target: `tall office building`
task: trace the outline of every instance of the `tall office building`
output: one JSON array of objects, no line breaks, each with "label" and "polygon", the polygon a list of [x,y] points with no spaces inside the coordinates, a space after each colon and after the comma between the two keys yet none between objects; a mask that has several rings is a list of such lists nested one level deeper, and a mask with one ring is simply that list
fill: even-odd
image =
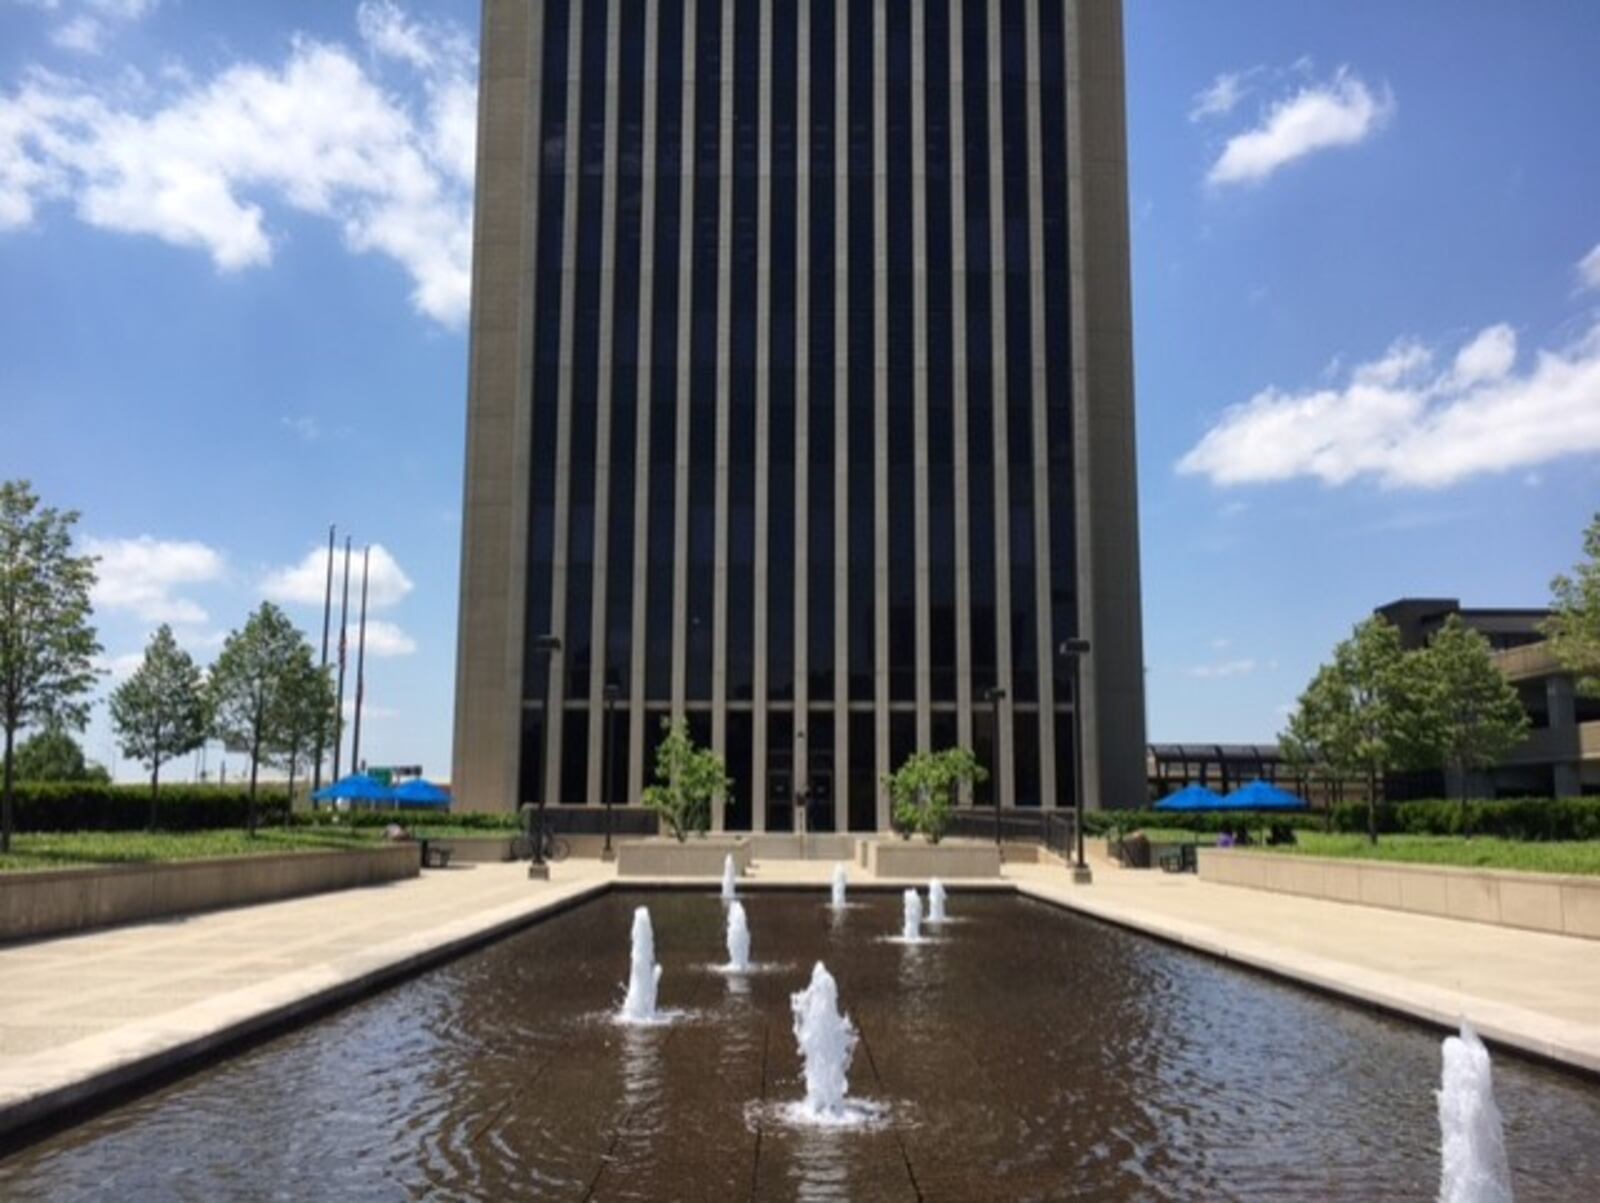
[{"label": "tall office building", "polygon": [[[617,801],[638,799],[664,717],[676,715],[725,756],[735,786],[714,820],[725,829],[790,829],[797,790],[814,797],[813,825],[859,830],[888,826],[882,776],[915,749],[967,744],[994,772],[976,802],[1048,807],[1072,804],[1074,748],[1068,669],[1054,651],[1070,635],[1092,640],[1082,677],[1086,804],[1130,804],[1145,798],[1121,0],[485,0],[454,782],[462,807],[506,810],[525,800],[598,805],[609,771]],[[606,685],[616,686],[614,738],[607,740]],[[561,640],[553,659],[538,650],[544,634]]]}]

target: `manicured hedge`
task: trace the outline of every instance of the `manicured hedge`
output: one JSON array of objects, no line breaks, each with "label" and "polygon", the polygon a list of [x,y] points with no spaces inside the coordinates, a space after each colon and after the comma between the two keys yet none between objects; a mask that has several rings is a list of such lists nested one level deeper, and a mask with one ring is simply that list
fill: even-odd
[{"label": "manicured hedge", "polygon": [[[1427,835],[1480,835],[1527,841],[1600,839],[1600,797],[1575,797],[1558,799],[1538,798],[1469,801],[1464,814],[1459,800],[1425,800],[1378,803],[1376,816],[1379,833]],[[1302,829],[1363,833],[1367,830],[1367,806],[1359,801],[1334,805],[1330,816],[1318,811],[1277,814],[1262,812],[1171,812],[1148,809],[1091,811],[1085,815],[1085,832],[1100,835],[1114,828],[1124,831],[1141,827],[1179,829],[1213,833],[1244,827],[1283,824]]]},{"label": "manicured hedge", "polygon": [[[146,785],[82,783],[19,783],[15,788],[15,830],[22,832],[120,831],[143,830],[149,821],[150,791]],[[250,806],[247,787],[176,784],[160,788],[157,812],[157,828],[170,831],[193,831],[245,827]],[[256,804],[258,825],[281,825],[288,817],[288,797],[283,793],[259,789]]]},{"label": "manicured hedge", "polygon": [[324,806],[315,811],[295,813],[291,822],[298,826],[344,828],[379,828],[394,824],[408,827],[445,826],[495,832],[519,830],[518,815],[508,813],[452,812],[426,808],[386,809],[355,809],[341,811]]}]

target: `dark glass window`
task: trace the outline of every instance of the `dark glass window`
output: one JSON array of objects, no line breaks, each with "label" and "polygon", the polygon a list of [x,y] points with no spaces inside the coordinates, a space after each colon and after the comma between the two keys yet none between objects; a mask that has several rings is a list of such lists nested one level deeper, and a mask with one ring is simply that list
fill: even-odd
[{"label": "dark glass window", "polygon": [[588,745],[588,710],[584,708],[566,709],[562,717],[562,757],[560,769],[561,788],[558,802],[565,805],[582,804],[587,801]]},{"label": "dark glass window", "polygon": [[1018,709],[1013,714],[1013,753],[1016,759],[1014,776],[1015,804],[1020,807],[1040,807],[1039,721],[1037,712]]},{"label": "dark glass window", "polygon": [[524,707],[522,715],[518,796],[519,802],[537,802],[543,789],[542,761],[543,707]]},{"label": "dark glass window", "polygon": [[770,256],[768,488],[767,647],[756,652],[767,657],[769,697],[786,701],[794,697],[795,427],[796,311],[795,307],[796,243],[795,216],[796,158],[795,118],[797,81],[796,0],[776,0],[773,5],[771,105]]},{"label": "dark glass window", "polygon": [[972,682],[975,696],[997,681],[994,476],[992,329],[990,259],[989,151],[987,93],[987,0],[967,0],[963,10],[963,85],[961,94],[966,191],[966,324],[968,409],[969,517]]},{"label": "dark glass window", "polygon": [[[1072,367],[1067,178],[1067,95],[1065,86],[1062,0],[1042,0],[1040,11],[1040,70],[1042,219],[1045,283],[1045,343],[1049,478],[1051,631],[1055,645],[1078,634],[1071,380]],[[1055,663],[1057,697],[1065,697],[1068,689],[1062,662]],[[1057,735],[1057,749],[1065,746]]]},{"label": "dark glass window", "polygon": [[811,831],[831,831],[836,829],[836,800],[846,787],[844,766],[837,764],[835,756],[834,717],[831,709],[811,708],[806,729],[804,778],[808,792],[807,829]]},{"label": "dark glass window", "polygon": [[890,700],[913,701],[916,697],[917,566],[915,556],[916,495],[915,482],[916,419],[915,408],[915,322],[912,200],[911,55],[910,5],[896,4],[885,7],[886,78],[885,82],[887,241],[886,313],[888,509],[888,680]]},{"label": "dark glass window", "polygon": [[986,779],[975,784],[973,790],[973,805],[993,806],[997,790],[999,770],[992,708],[986,704],[975,702],[972,718],[973,738],[973,751],[977,760],[987,771],[988,775]]},{"label": "dark glass window", "polygon": [[[537,256],[530,476],[529,542],[525,620],[527,654],[524,666],[523,697],[545,700],[548,692],[548,665],[531,651],[533,638],[551,631],[555,498],[555,475],[561,336],[560,319],[565,196],[567,34],[570,15],[567,0],[551,0],[545,7],[542,71]],[[525,767],[523,781],[536,780],[537,766]],[[524,761],[529,752],[524,740]]]},{"label": "dark glass window", "polygon": [[695,176],[691,305],[690,422],[688,604],[685,616],[687,656],[685,674],[688,699],[705,701],[711,698],[714,631],[716,465],[715,454],[720,188],[720,127],[722,58],[720,5],[702,4],[696,8]]},{"label": "dark glass window", "polygon": [[1034,486],[1032,452],[1032,343],[1030,294],[1032,263],[1029,222],[1026,47],[1025,15],[1022,0],[1004,0],[1002,11],[1002,52],[1001,109],[1005,245],[1004,250],[1004,300],[1006,320],[1007,446],[1009,492],[1010,622],[1013,698],[1024,701],[1037,700],[1038,690],[1034,553]]},{"label": "dark glass window", "polygon": [[795,790],[800,787],[793,760],[794,713],[788,711],[772,711],[767,717],[768,729],[766,799],[766,829],[770,831],[790,831],[794,829],[793,816]]},{"label": "dark glass window", "polygon": [[[653,701],[671,701],[676,494],[678,281],[683,135],[682,88],[683,19],[682,0],[660,0],[657,69],[655,215],[652,286],[650,455],[646,635],[646,696]],[[647,781],[653,760],[646,758]]]},{"label": "dark glass window", "polygon": [[895,711],[890,714],[889,733],[889,763],[890,771],[897,771],[916,751],[916,717],[913,711]]},{"label": "dark glass window", "polygon": [[1054,734],[1056,789],[1057,805],[1069,808],[1075,806],[1076,788],[1076,774],[1075,761],[1077,753],[1071,711],[1057,707],[1054,717]]},{"label": "dark glass window", "polygon": [[862,711],[849,713],[849,782],[848,829],[854,831],[872,831],[877,829],[876,799],[877,795],[875,718],[871,712]]},{"label": "dark glass window", "polygon": [[603,729],[602,739],[606,741],[607,755],[610,762],[610,787],[609,800],[606,791],[606,779],[602,777],[600,802],[604,805],[608,800],[613,805],[628,805],[627,795],[629,770],[628,757],[631,715],[627,706],[619,703]]},{"label": "dark glass window", "polygon": [[834,468],[835,407],[835,136],[836,82],[834,9],[831,0],[812,3],[809,95],[811,168],[809,252],[808,377],[808,507],[807,656],[809,693],[815,698],[834,696],[834,500],[837,480]]},{"label": "dark glass window", "polygon": [[[929,553],[930,690],[933,701],[955,701],[957,691],[955,537],[953,390],[952,207],[950,160],[949,29],[947,4],[932,3],[925,6],[926,245],[928,503]],[[953,746],[953,738],[939,746]]]},{"label": "dark glass window", "polygon": [[958,716],[954,710],[934,710],[930,716],[930,750],[937,751],[957,747],[959,740]]},{"label": "dark glass window", "polygon": [[643,781],[647,786],[656,782],[656,759],[657,751],[666,734],[670,721],[670,710],[652,707],[646,711],[643,745]]},{"label": "dark glass window", "polygon": [[727,717],[727,738],[726,765],[732,784],[724,809],[724,826],[726,830],[747,831],[751,829],[753,812],[752,800],[754,795],[753,770],[753,718],[750,710],[731,711]]},{"label": "dark glass window", "polygon": [[566,669],[566,697],[587,697],[592,650],[592,600],[595,545],[595,497],[599,351],[601,250],[605,128],[606,26],[604,5],[587,5],[583,10],[581,55],[579,168],[572,345],[570,374],[571,407],[566,611],[562,662]]},{"label": "dark glass window", "polygon": [[849,4],[848,91],[849,243],[848,314],[848,505],[849,547],[848,625],[849,698],[870,701],[874,696],[875,648],[875,509],[874,479],[875,413],[874,326],[875,322],[873,88],[874,4]]},{"label": "dark glass window", "polygon": [[[759,5],[743,4],[734,6],[733,111],[730,308],[727,630],[727,697],[749,701],[754,689],[755,524],[757,293],[759,218]],[[743,782],[744,803],[748,814],[749,772]]]},{"label": "dark glass window", "polygon": [[645,6],[642,0],[624,0],[619,27],[616,210],[612,361],[613,365],[609,462],[605,653],[607,678],[625,686],[631,676],[634,538],[636,422],[641,219]]}]

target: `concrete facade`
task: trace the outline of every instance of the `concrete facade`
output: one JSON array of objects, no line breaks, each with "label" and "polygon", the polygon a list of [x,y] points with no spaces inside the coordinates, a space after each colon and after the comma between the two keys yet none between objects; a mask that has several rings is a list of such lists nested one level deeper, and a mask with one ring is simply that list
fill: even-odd
[{"label": "concrete facade", "polygon": [[[1144,801],[1144,733],[1121,4],[1118,0],[911,0],[905,5],[818,0],[485,0],[453,788],[462,808],[507,811],[523,801],[591,805],[639,797],[662,717],[679,717],[726,758],[736,786],[712,816],[717,829],[868,831],[889,825],[881,777],[911,750],[964,743],[995,769],[980,803],[1070,805],[1074,767],[1070,687],[1054,648],[1077,633],[1094,644],[1082,670],[1085,801],[1091,807]],[[544,632],[564,645],[548,665],[526,650]],[[801,791],[813,800],[804,825],[795,816]],[[617,686],[614,729],[602,698]]]}]

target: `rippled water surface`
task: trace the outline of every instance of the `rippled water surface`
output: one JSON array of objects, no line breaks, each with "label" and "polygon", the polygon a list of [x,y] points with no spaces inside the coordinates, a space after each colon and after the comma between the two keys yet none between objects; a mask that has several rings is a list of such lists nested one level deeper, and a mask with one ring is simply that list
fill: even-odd
[{"label": "rippled water surface", "polygon": [[[883,943],[900,928],[899,896],[854,894],[848,911],[832,913],[819,893],[745,896],[758,971],[742,979],[710,970],[723,956],[723,904],[711,893],[608,896],[0,1160],[0,1199],[585,1200],[1433,1199],[1437,1184],[1437,1036],[1027,901],[954,894],[951,925],[922,947]],[[1519,1201],[1600,1199],[1600,1086],[1499,1055],[1495,1072]],[[884,1105],[888,1119],[865,1131],[803,1130],[784,1123],[782,1105],[802,1095],[788,1001],[822,958],[863,1038],[851,1074],[851,1093]],[[687,1013],[665,1028],[621,1028],[609,1020],[624,988],[632,907],[650,905],[663,973],[660,1004]]]}]

